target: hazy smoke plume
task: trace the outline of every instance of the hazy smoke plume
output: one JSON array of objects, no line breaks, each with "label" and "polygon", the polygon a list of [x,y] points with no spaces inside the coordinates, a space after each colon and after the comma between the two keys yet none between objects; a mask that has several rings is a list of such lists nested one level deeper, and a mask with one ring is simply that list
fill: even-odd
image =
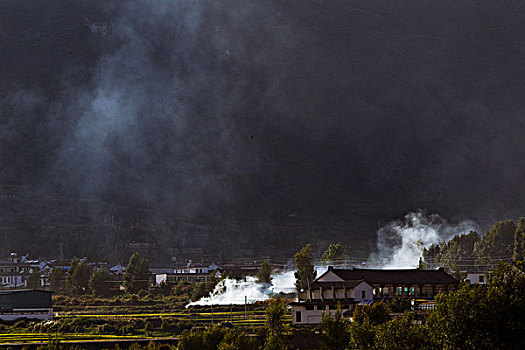
[{"label": "hazy smoke plume", "polygon": [[[252,303],[259,301],[263,301],[268,299],[273,295],[277,295],[280,293],[295,293],[295,270],[272,274],[272,285],[257,284],[256,278],[248,276],[243,280],[238,280],[227,278],[219,282],[209,296],[187,305],[187,307],[198,305],[240,305],[245,303],[245,296],[247,303]],[[326,271],[327,267],[316,266],[317,276],[321,275]]]},{"label": "hazy smoke plume", "polygon": [[391,268],[412,268],[417,266],[422,253],[423,248],[427,248],[431,245],[447,241],[455,235],[464,234],[476,229],[477,225],[471,221],[464,221],[457,224],[451,224],[437,214],[426,214],[423,212],[419,211],[409,213],[401,220],[391,222],[378,230],[378,253],[373,255],[371,259],[371,265],[378,267]]},{"label": "hazy smoke plume", "polygon": [[414,208],[428,208],[454,220],[468,217],[485,226],[496,219],[520,216],[525,208],[523,175],[525,171],[525,102],[523,53],[525,8],[519,2],[439,1],[298,1],[262,0],[193,1],[143,0],[117,1],[5,0],[0,3],[0,95],[0,181],[70,198],[93,198],[132,207],[146,207],[176,215],[198,216],[223,220],[237,219],[283,222],[293,213],[297,221],[340,222],[365,235],[373,234],[377,220],[391,220]]},{"label": "hazy smoke plume", "polygon": [[255,302],[269,299],[272,295],[281,293],[290,293],[295,291],[295,284],[294,270],[272,275],[272,285],[258,284],[255,277],[248,276],[243,280],[238,280],[227,278],[219,282],[209,296],[188,304],[187,307],[198,305],[240,305],[246,302],[250,304]]}]

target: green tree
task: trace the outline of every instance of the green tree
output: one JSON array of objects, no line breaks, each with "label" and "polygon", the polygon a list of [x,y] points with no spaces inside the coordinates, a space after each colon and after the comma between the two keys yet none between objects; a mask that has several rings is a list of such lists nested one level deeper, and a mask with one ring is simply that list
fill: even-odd
[{"label": "green tree", "polygon": [[455,277],[459,278],[459,272],[461,268],[465,268],[469,265],[473,265],[473,260],[477,257],[474,253],[474,247],[480,238],[478,232],[472,231],[466,234],[457,235],[447,242],[442,242],[424,249],[423,252],[423,257],[425,265],[432,269],[441,266],[447,267]]},{"label": "green tree", "polygon": [[329,313],[323,313],[322,320],[319,326],[320,332],[320,340],[321,350],[343,350],[347,348],[350,339],[350,335],[347,322],[343,318],[340,307],[339,306],[333,318],[331,317]]},{"label": "green tree", "polygon": [[525,217],[520,217],[522,218],[519,218],[517,227],[515,232],[514,245],[514,251],[513,260],[516,261],[524,261],[525,259]]},{"label": "green tree", "polygon": [[76,258],[74,258],[71,263],[68,271],[68,275],[66,281],[66,288],[68,292],[73,295],[78,295],[86,293],[89,291],[89,281],[91,274],[91,269],[88,265],[83,262],[81,262]]},{"label": "green tree", "polygon": [[261,265],[256,277],[257,277],[257,281],[258,283],[262,283],[271,284],[272,282],[271,271],[272,273],[272,268],[270,264],[267,260],[264,260]]},{"label": "green tree", "polygon": [[316,276],[316,272],[314,268],[313,259],[313,253],[311,245],[307,244],[303,249],[295,255],[294,260],[297,270],[295,273],[296,282],[295,283],[296,287],[298,290],[310,288],[308,286],[312,283]]},{"label": "green tree", "polygon": [[274,298],[269,301],[268,306],[266,310],[265,321],[266,336],[264,350],[281,350],[286,349],[286,340],[284,334],[287,328],[286,326],[285,319],[287,311],[284,300],[280,297]]},{"label": "green tree", "polygon": [[51,271],[49,279],[51,287],[52,290],[57,293],[65,291],[64,290],[66,277],[66,273],[63,269],[59,268],[53,268]]},{"label": "green tree", "polygon": [[431,340],[438,347],[449,349],[518,349],[525,348],[525,337],[521,336],[525,325],[525,273],[517,267],[500,262],[498,266],[489,276],[487,286],[462,284],[457,291],[439,295],[436,299],[436,307],[429,317],[427,323]]},{"label": "green tree", "polygon": [[422,257],[420,257],[418,263],[418,269],[421,270],[426,270],[426,265]]},{"label": "green tree", "polygon": [[192,301],[196,301],[203,297],[207,296],[209,292],[207,291],[206,284],[205,282],[198,282],[193,284],[192,289],[191,287],[190,297]]},{"label": "green tree", "polygon": [[405,296],[400,295],[396,293],[393,298],[389,300],[386,302],[388,307],[394,312],[402,312],[406,311],[410,309],[411,305],[409,298]]},{"label": "green tree", "polygon": [[374,345],[374,349],[381,350],[416,350],[429,348],[430,344],[425,329],[422,325],[414,323],[413,313],[405,312],[402,316],[396,317],[390,321],[379,326],[375,333]]},{"label": "green tree", "polygon": [[36,289],[41,287],[41,282],[40,284],[41,275],[39,271],[33,270],[29,275],[27,279],[27,287],[32,289]]},{"label": "green tree", "polygon": [[255,337],[251,337],[245,334],[242,330],[236,329],[228,330],[219,344],[217,350],[249,350],[258,349],[258,342]]},{"label": "green tree", "polygon": [[492,260],[497,259],[509,258],[513,256],[514,250],[514,239],[516,228],[516,226],[513,220],[506,220],[495,223],[487,233],[481,237],[480,241],[475,244],[474,249],[480,263],[485,264],[492,262]]},{"label": "green tree", "polygon": [[134,253],[131,257],[126,268],[124,276],[124,286],[127,292],[133,294],[137,293],[141,290],[147,290],[149,285],[149,261],[143,257],[138,253]]},{"label": "green tree", "polygon": [[362,323],[367,320],[373,325],[378,325],[387,322],[390,318],[391,309],[382,301],[378,302],[375,302],[369,306],[365,305],[361,306],[356,306],[352,318],[353,322]]},{"label": "green tree", "polygon": [[337,265],[341,265],[342,260],[348,257],[347,251],[339,241],[338,243],[331,243],[322,255],[321,262],[326,265],[332,264]]},{"label": "green tree", "polygon": [[371,323],[369,318],[364,318],[359,321],[353,321],[350,325],[350,344],[352,349],[357,349],[364,350],[373,349],[374,345],[376,326]]},{"label": "green tree", "polygon": [[184,331],[181,335],[179,339],[178,350],[217,350],[219,345],[223,339],[226,333],[226,330],[217,326],[213,326],[215,327],[210,327],[205,330],[200,330]]},{"label": "green tree", "polygon": [[108,269],[104,268],[94,270],[91,276],[89,282],[89,288],[93,294],[102,296],[106,296],[111,294],[111,275]]}]

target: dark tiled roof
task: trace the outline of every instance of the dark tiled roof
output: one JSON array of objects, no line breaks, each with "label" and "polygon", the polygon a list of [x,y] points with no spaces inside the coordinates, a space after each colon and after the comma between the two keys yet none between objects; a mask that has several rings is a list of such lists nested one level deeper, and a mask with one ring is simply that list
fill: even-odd
[{"label": "dark tiled roof", "polygon": [[353,269],[331,269],[335,274],[346,281],[355,280],[364,280],[369,283],[374,284],[456,284],[460,282],[457,280],[442,269],[434,270],[405,269],[401,270],[377,269],[361,269],[355,268]]}]

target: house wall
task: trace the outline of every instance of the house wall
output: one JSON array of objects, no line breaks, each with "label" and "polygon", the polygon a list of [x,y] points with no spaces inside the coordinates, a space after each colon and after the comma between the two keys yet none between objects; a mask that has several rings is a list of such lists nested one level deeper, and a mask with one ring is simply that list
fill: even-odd
[{"label": "house wall", "polygon": [[484,273],[468,273],[466,279],[464,280],[468,281],[469,284],[485,284],[486,282],[486,277]]},{"label": "house wall", "polygon": [[[353,288],[353,297],[356,301],[367,300],[373,300],[374,296],[373,295],[373,290],[372,286],[371,286],[366,283],[363,282]],[[363,296],[363,292],[364,292],[365,298],[361,297]]]},{"label": "house wall", "polygon": [[318,279],[316,280],[319,282],[338,282],[345,281],[331,271],[328,271],[326,274]]},{"label": "house wall", "polygon": [[[295,324],[304,324],[302,325],[311,324],[318,324],[321,322],[323,314],[330,314],[330,317],[335,317],[336,310],[328,308],[328,305],[316,305],[314,310],[306,310],[306,307],[302,305],[292,305],[292,322]],[[300,312],[300,322],[298,316],[298,312]],[[346,308],[341,311],[347,310]]]}]

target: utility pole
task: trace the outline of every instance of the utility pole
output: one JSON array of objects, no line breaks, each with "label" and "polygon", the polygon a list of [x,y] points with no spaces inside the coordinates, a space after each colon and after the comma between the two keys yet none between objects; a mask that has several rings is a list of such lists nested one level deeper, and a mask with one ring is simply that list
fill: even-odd
[{"label": "utility pole", "polygon": [[245,320],[248,320],[247,307],[247,297],[245,294]]}]

